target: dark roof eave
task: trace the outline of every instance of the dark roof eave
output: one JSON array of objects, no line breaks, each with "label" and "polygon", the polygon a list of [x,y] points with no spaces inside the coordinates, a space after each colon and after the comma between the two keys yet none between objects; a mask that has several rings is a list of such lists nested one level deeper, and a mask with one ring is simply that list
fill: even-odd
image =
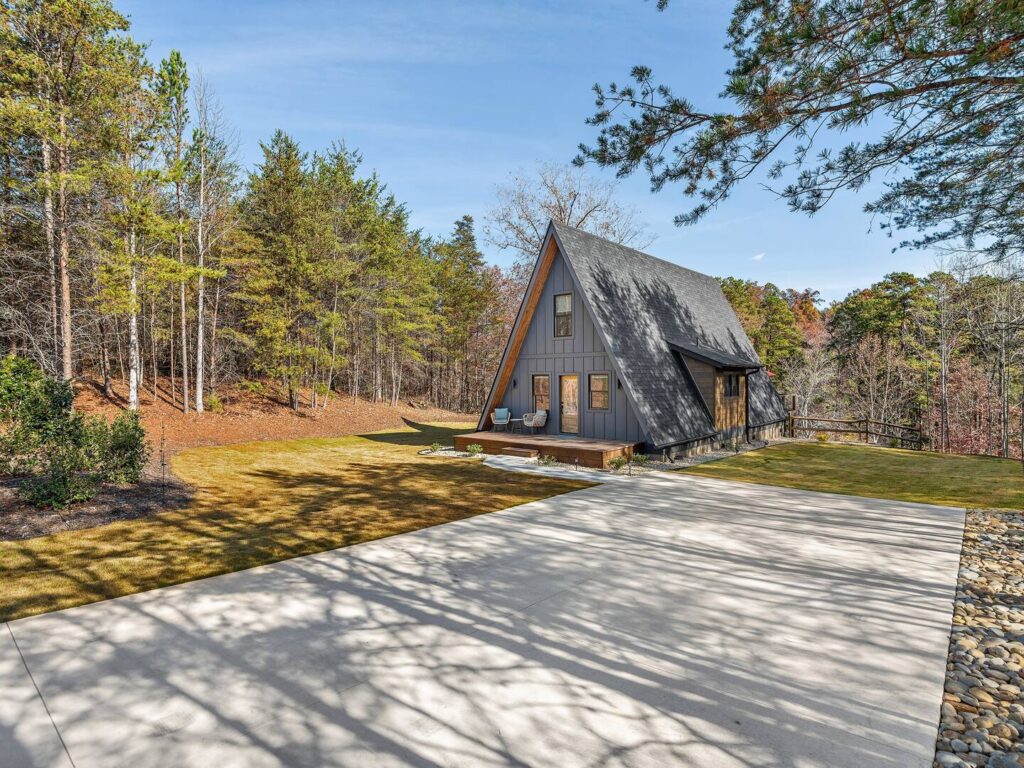
[{"label": "dark roof eave", "polygon": [[764,365],[752,360],[745,360],[737,356],[712,350],[706,353],[693,346],[667,341],[668,346],[681,354],[712,366],[718,370],[750,373],[763,369]]}]

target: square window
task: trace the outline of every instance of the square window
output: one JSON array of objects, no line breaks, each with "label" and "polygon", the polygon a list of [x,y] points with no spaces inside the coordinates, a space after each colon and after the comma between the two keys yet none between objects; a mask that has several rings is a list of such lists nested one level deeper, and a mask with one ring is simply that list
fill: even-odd
[{"label": "square window", "polygon": [[610,378],[608,374],[589,374],[588,379],[588,386],[589,406],[591,410],[610,410]]}]

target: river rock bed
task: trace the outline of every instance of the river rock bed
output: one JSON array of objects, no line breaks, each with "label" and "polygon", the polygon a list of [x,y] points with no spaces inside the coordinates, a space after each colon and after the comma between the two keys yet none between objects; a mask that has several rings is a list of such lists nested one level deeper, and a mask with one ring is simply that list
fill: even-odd
[{"label": "river rock bed", "polygon": [[989,768],[1024,768],[1024,547],[1024,512],[1000,510],[968,510],[962,551],[934,766],[941,768],[963,768],[969,765]]}]

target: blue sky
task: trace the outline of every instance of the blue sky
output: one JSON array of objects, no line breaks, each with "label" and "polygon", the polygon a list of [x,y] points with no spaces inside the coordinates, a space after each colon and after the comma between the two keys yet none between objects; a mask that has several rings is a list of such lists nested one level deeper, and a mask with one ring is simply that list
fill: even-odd
[{"label": "blue sky", "polygon": [[[282,127],[310,151],[340,140],[364,154],[364,169],[375,169],[399,199],[409,205],[413,225],[438,236],[447,233],[456,219],[468,212],[480,222],[494,201],[494,188],[514,170],[528,170],[538,161],[569,162],[580,141],[589,142],[596,133],[583,122],[593,109],[592,83],[625,80],[631,66],[643,63],[698,105],[714,105],[729,58],[723,47],[730,3],[723,0],[675,0],[663,14],[643,0],[578,0],[574,2],[446,2],[442,0],[395,0],[391,2],[232,0],[114,0],[131,18],[133,37],[148,44],[155,63],[173,48],[181,50],[192,71],[201,70],[212,86],[238,136],[240,160],[248,166],[259,158],[258,142]],[[925,274],[936,266],[933,254],[909,251],[891,252],[893,244],[861,211],[871,191],[842,196],[814,218],[789,212],[784,203],[755,183],[745,187],[696,226],[677,228],[671,218],[691,205],[675,187],[653,195],[644,176],[622,181],[619,198],[635,207],[656,238],[649,252],[704,272],[773,282],[785,287],[816,287],[826,299],[838,298],[897,269]],[[489,260],[506,265],[511,258],[484,244]],[[611,171],[591,168],[590,173],[611,179]]]}]

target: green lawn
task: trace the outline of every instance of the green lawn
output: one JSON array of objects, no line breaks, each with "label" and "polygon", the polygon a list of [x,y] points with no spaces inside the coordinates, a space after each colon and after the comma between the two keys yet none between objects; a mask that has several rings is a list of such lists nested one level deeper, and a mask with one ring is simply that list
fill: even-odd
[{"label": "green lawn", "polygon": [[0,542],[0,621],[41,613],[318,552],[501,509],[583,487],[584,483],[510,473],[486,467],[476,460],[421,456],[416,452],[436,441],[450,446],[453,435],[473,428],[416,424],[405,430],[341,438],[264,442],[185,450],[172,458],[173,471],[197,489],[188,507],[142,519],[21,541]]},{"label": "green lawn", "polygon": [[722,460],[699,465],[682,471],[709,477],[844,494],[955,506],[1024,509],[1024,473],[1019,462],[989,457],[949,455],[925,452],[832,443],[783,443]]}]

